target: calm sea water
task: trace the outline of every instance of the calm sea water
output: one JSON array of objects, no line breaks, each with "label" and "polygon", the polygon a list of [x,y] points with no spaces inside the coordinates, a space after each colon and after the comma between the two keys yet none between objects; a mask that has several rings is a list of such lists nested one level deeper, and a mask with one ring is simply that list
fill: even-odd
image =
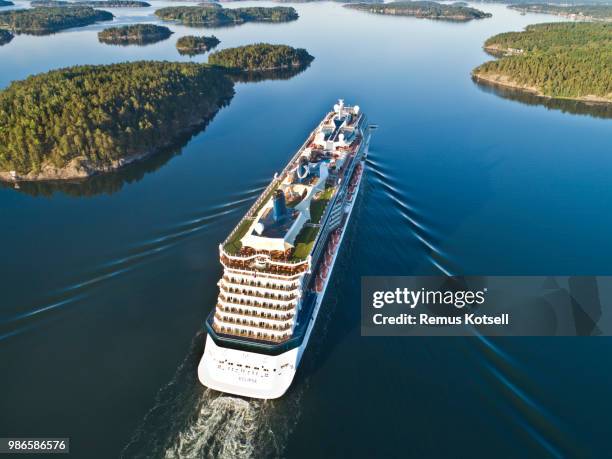
[{"label": "calm sea water", "polygon": [[[347,10],[335,3],[295,4],[301,19],[287,24],[249,24],[238,27],[196,31],[216,34],[223,48],[261,41],[304,47],[317,58],[308,70],[289,80],[238,84],[235,97],[202,132],[185,141],[182,147],[125,170],[81,185],[0,187],[0,436],[70,436],[74,458],[143,457],[281,456],[303,458],[345,455],[355,457],[482,457],[604,456],[609,448],[612,369],[612,342],[607,339],[395,339],[359,337],[359,283],[361,275],[460,274],[611,274],[612,191],[609,178],[612,165],[612,120],[568,113],[501,97],[472,83],[469,70],[490,58],[480,48],[489,35],[557,18],[540,15],[521,15],[500,5],[478,4],[494,18],[461,24],[373,15]],[[378,129],[373,138],[365,183],[314,334],[292,390],[282,399],[264,403],[214,394],[197,384],[195,370],[204,345],[201,324],[214,304],[220,272],[216,247],[338,97],[362,106]],[[31,74],[68,65],[146,59],[187,60],[175,50],[176,39],[195,30],[170,24],[175,34],[166,41],[143,47],[118,47],[99,44],[95,35],[106,23],[43,37],[19,36],[0,50],[0,88]],[[158,22],[149,8],[116,10],[116,23]]]}]

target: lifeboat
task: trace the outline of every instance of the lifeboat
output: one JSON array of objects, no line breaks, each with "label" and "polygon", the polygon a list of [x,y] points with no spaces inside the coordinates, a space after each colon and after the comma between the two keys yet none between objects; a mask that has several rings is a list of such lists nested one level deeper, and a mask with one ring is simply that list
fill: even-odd
[{"label": "lifeboat", "polygon": [[323,289],[323,280],[319,277],[316,278],[315,286],[315,290],[320,293]]}]

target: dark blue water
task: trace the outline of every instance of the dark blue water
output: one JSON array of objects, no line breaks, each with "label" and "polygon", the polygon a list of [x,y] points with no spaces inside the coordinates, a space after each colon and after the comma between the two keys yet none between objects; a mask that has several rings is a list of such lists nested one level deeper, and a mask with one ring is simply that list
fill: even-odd
[{"label": "dark blue water", "polygon": [[[202,132],[167,153],[120,172],[79,185],[0,187],[0,295],[0,436],[69,436],[74,457],[194,457],[235,456],[472,457],[606,456],[609,444],[612,371],[609,364],[612,344],[608,339],[361,338],[359,334],[359,283],[361,275],[460,274],[612,274],[612,258],[609,171],[612,167],[612,120],[563,112],[498,96],[472,83],[470,69],[490,58],[480,49],[487,36],[555,18],[541,15],[522,16],[499,5],[477,4],[494,15],[491,19],[461,24],[378,16],[346,10],[336,3],[296,4],[301,19],[287,24],[251,24],[212,31],[226,47],[262,41],[305,47],[316,58],[310,68],[290,80],[237,84],[235,97]],[[196,383],[195,368],[203,350],[202,322],[214,304],[220,272],[216,248],[274,174],[279,170],[338,97],[360,105],[380,128],[374,134],[364,186],[317,327],[292,390],[280,401],[245,401],[209,392]],[[65,65],[144,59],[189,60],[176,52],[175,40],[194,29],[171,24],[175,34],[167,41],[144,47],[115,47],[97,43],[96,33],[107,25],[97,25],[44,37],[19,36],[0,50],[0,84]],[[113,10],[119,23],[157,22],[150,9]]]}]

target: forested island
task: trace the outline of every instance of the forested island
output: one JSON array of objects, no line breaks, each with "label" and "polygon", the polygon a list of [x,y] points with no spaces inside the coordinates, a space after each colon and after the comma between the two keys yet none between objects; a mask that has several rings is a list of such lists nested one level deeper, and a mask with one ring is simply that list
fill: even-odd
[{"label": "forested island", "polygon": [[305,49],[292,47],[284,45],[274,45],[263,43],[257,44],[225,49],[211,54],[208,60],[210,64],[223,67],[234,70],[256,72],[306,67],[314,58]]},{"label": "forested island", "polygon": [[14,3],[12,1],[4,0],[0,0],[0,7],[10,6],[14,6]]},{"label": "forested island", "polygon": [[142,45],[154,43],[164,40],[171,36],[173,32],[167,27],[150,24],[135,24],[108,28],[98,33],[98,39],[101,43],[122,45],[135,44]]},{"label": "forested island", "polygon": [[0,12],[0,28],[8,29],[18,33],[42,34],[51,33],[68,28],[86,26],[99,21],[107,21],[112,20],[114,16],[108,12],[100,10],[96,10],[90,7],[76,6],[78,7],[40,7],[29,9],[12,10]]},{"label": "forested island", "polygon": [[472,74],[476,81],[513,88],[541,96],[602,103],[612,103],[612,24],[591,22],[563,22],[557,23],[530,25],[522,32],[508,32],[491,37],[485,43],[485,50],[501,58],[486,63],[473,70]]},{"label": "forested island", "polygon": [[183,36],[177,40],[176,47],[180,54],[194,55],[204,53],[217,46],[221,41],[214,35],[212,36]]},{"label": "forested island", "polygon": [[8,43],[14,38],[13,34],[6,30],[2,29],[0,29],[0,46],[4,45]]},{"label": "forested island", "polygon": [[183,6],[162,8],[155,11],[155,15],[164,20],[176,21],[188,25],[217,26],[224,26],[238,24],[242,24],[248,22],[286,22],[296,20],[298,15],[295,9],[291,7],[252,7],[225,9],[227,8],[218,8],[208,5],[204,6]]},{"label": "forested island", "polygon": [[527,3],[523,4],[512,4],[507,7],[521,12],[540,13],[558,15],[572,19],[585,20],[589,20],[612,21],[612,5],[586,5],[564,6],[540,3]]},{"label": "forested island", "polygon": [[122,64],[78,66],[55,70],[12,83],[0,93],[0,180],[44,180],[84,178],[100,172],[112,171],[126,164],[153,154],[172,143],[175,138],[200,127],[233,97],[233,83],[222,71],[203,64],[142,61]]},{"label": "forested island", "polygon": [[401,1],[381,4],[359,3],[343,5],[347,8],[378,14],[386,15],[409,16],[420,18],[454,21],[466,21],[491,17],[492,15],[477,9],[465,6],[442,4],[430,1]]},{"label": "forested island", "polygon": [[149,7],[152,5],[144,1],[126,0],[110,0],[88,1],[81,0],[72,2],[61,0],[35,0],[31,1],[31,7],[51,7],[74,6],[106,7],[109,8],[136,7]]},{"label": "forested island", "polygon": [[[565,6],[572,5],[609,5],[611,0],[547,0],[545,4],[553,4]],[[478,3],[499,3],[511,5],[518,5],[531,4],[535,3],[534,0],[472,0],[473,2]]]},{"label": "forested island", "polygon": [[202,7],[217,8],[222,8],[224,7],[220,4],[212,0],[210,1],[199,2],[197,5]]}]

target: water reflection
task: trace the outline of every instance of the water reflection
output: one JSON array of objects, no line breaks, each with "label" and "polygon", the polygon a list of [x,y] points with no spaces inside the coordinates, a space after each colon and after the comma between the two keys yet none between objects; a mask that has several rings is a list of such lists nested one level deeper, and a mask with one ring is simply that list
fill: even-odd
[{"label": "water reflection", "polygon": [[260,71],[237,72],[229,74],[230,78],[235,82],[243,83],[258,82],[269,80],[288,80],[305,71],[310,65],[310,63],[299,67],[295,67],[284,69]]},{"label": "water reflection", "polygon": [[612,118],[612,104],[607,103],[587,102],[575,100],[563,99],[556,99],[525,92],[512,88],[500,86],[484,81],[479,81],[473,80],[478,87],[485,92],[494,94],[503,98],[529,105],[541,105],[552,110],[561,110],[561,112],[582,115],[586,115],[598,118]]},{"label": "water reflection", "polygon": [[136,38],[105,38],[98,36],[98,41],[106,45],[121,46],[129,46],[133,45],[138,46],[145,46],[157,43],[168,39],[172,34],[169,30],[168,33],[162,33],[148,36],[144,36]]},{"label": "water reflection", "polygon": [[112,194],[121,190],[125,184],[137,182],[144,178],[146,174],[154,172],[163,166],[174,156],[180,154],[183,148],[192,138],[206,127],[206,123],[183,135],[173,144],[163,149],[158,153],[140,161],[132,163],[116,171],[104,174],[96,175],[89,178],[70,180],[37,181],[13,183],[0,182],[1,188],[13,188],[24,193],[34,196],[49,197],[56,193],[60,192],[73,197],[88,197],[103,194]]}]

